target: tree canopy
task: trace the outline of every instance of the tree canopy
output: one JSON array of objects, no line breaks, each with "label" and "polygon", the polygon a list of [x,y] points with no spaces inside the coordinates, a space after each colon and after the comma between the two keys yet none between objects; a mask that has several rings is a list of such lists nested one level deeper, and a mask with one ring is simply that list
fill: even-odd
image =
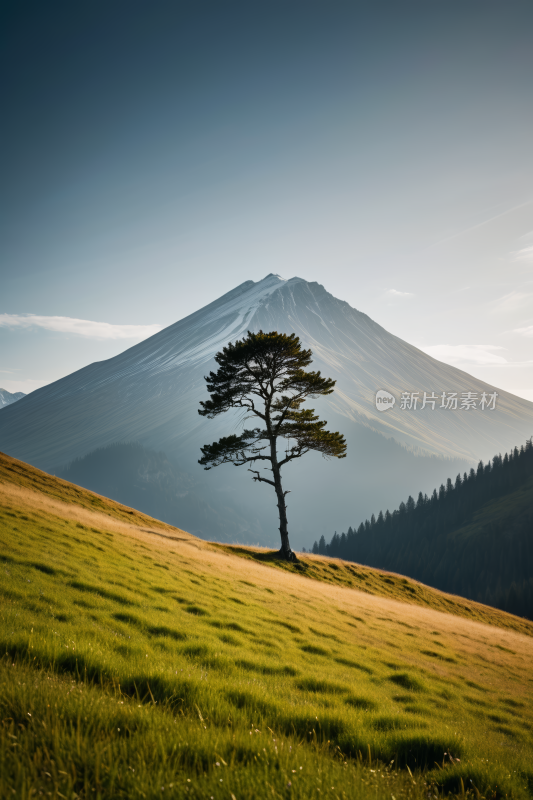
[{"label": "tree canopy", "polygon": [[[199,462],[207,470],[225,463],[241,466],[247,464],[268,469],[273,477],[266,477],[257,469],[249,468],[254,480],[270,484],[276,491],[280,519],[281,555],[285,558],[294,560],[288,537],[285,496],[289,493],[282,489],[280,471],[283,466],[313,450],[319,452],[325,457],[343,458],[346,454],[346,442],[342,434],[325,430],[326,422],[319,419],[312,409],[301,407],[307,399],[332,394],[336,381],[321,376],[320,372],[305,371],[313,359],[311,350],[302,349],[299,336],[260,331],[256,333],[248,332],[246,338],[229,344],[214,357],[220,368],[205,378],[210,399],[202,402],[198,413],[211,419],[231,409],[244,409],[246,420],[252,420],[257,426],[244,429],[240,435],[231,434],[201,448],[202,456]],[[277,452],[277,439],[287,440],[284,454],[279,460]]]}]

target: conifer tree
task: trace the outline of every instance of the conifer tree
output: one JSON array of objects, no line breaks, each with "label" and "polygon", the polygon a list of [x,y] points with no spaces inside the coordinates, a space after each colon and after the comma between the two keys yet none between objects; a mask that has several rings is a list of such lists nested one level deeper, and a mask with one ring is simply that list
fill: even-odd
[{"label": "conifer tree", "polygon": [[[243,409],[246,413],[245,420],[252,419],[259,426],[244,430],[240,435],[233,434],[201,448],[202,457],[199,461],[207,470],[225,463],[241,466],[245,464],[267,467],[272,477],[266,477],[257,469],[249,469],[253,474],[253,480],[274,486],[279,511],[281,544],[280,556],[289,560],[296,560],[289,543],[285,498],[288,493],[282,489],[280,470],[283,466],[313,450],[327,457],[345,458],[346,442],[342,434],[325,430],[326,422],[320,421],[312,409],[301,409],[302,404],[308,399],[328,395],[334,391],[335,381],[321,376],[320,372],[305,371],[311,362],[312,351],[302,349],[299,338],[294,334],[260,333],[249,333],[245,339],[229,344],[214,357],[220,368],[205,378],[210,399],[200,404],[199,414],[211,419],[231,409]],[[278,439],[287,441],[285,456],[279,459],[277,449]]]}]

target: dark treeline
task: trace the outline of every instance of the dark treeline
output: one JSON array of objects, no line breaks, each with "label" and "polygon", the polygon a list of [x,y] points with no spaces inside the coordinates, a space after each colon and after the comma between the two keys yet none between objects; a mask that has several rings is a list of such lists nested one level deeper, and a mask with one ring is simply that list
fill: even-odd
[{"label": "dark treeline", "polygon": [[313,552],[349,560],[406,575],[445,591],[467,597],[533,620],[533,444],[531,439],[505,456],[497,455],[488,464],[479,463],[477,469],[450,479],[429,497],[420,493],[416,502],[411,496],[391,513],[387,510],[340,535],[335,533],[328,545],[323,535],[313,546]]}]

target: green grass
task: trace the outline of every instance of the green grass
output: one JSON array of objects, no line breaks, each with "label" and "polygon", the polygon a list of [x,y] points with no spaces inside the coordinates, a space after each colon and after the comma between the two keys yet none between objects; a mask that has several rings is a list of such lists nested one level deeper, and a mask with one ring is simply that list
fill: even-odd
[{"label": "green grass", "polygon": [[279,560],[277,553],[269,552],[259,548],[245,547],[237,545],[213,544],[220,551],[248,560],[255,561],[283,571],[302,575],[323,582],[359,590],[363,592],[449,613],[471,620],[476,620],[530,635],[533,635],[533,622],[458,596],[448,594],[434,589],[404,576],[341,560],[308,554],[298,554],[299,564]]},{"label": "green grass", "polygon": [[[216,548],[85,491],[61,482],[0,456],[0,797],[134,798],[139,797],[236,798],[429,798],[450,792],[458,795],[525,798],[533,795],[533,710],[532,639],[513,629],[512,616],[500,614],[499,627],[437,610],[444,594],[422,604],[387,596],[391,583],[381,591],[360,593],[338,581],[316,580],[302,574]],[[366,569],[370,584],[379,588],[381,572]],[[315,569],[339,573],[321,558]],[[484,607],[471,604],[482,619]],[[494,619],[487,608],[485,622]]]}]

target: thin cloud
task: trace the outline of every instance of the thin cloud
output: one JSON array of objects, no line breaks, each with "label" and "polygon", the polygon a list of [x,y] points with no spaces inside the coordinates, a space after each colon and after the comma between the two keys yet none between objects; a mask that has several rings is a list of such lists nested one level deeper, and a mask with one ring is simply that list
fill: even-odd
[{"label": "thin cloud", "polygon": [[492,303],[492,313],[505,313],[514,312],[532,305],[533,299],[533,293],[515,290],[499,298]]},{"label": "thin cloud", "polygon": [[523,335],[521,336],[532,337],[533,339],[533,325],[530,325],[530,326],[519,328],[513,330],[512,333],[517,333]]},{"label": "thin cloud", "polygon": [[51,331],[97,339],[145,339],[160,331],[163,327],[157,324],[149,325],[117,325],[106,323],[59,316],[42,316],[30,314],[17,315],[9,314],[0,314],[0,327],[15,329],[20,328],[41,328]]},{"label": "thin cloud", "polygon": [[520,237],[517,241],[518,249],[510,252],[510,254],[513,261],[518,262],[533,262],[533,231],[529,231],[529,232]]},{"label": "thin cloud", "polygon": [[451,235],[437,241],[430,245],[427,249],[438,247],[447,242],[452,241],[474,230],[481,228],[494,221],[526,206],[531,204],[532,200],[529,200],[498,213],[482,221]]},{"label": "thin cloud", "polygon": [[533,245],[521,249],[513,253],[513,259],[516,261],[533,262]]},{"label": "thin cloud", "polygon": [[437,360],[456,366],[461,365],[504,365],[509,363],[504,357],[495,351],[506,350],[503,347],[490,345],[436,345],[419,348]]},{"label": "thin cloud", "polygon": [[414,297],[414,293],[400,291],[395,289],[389,289],[384,293],[390,298],[403,298]]}]

